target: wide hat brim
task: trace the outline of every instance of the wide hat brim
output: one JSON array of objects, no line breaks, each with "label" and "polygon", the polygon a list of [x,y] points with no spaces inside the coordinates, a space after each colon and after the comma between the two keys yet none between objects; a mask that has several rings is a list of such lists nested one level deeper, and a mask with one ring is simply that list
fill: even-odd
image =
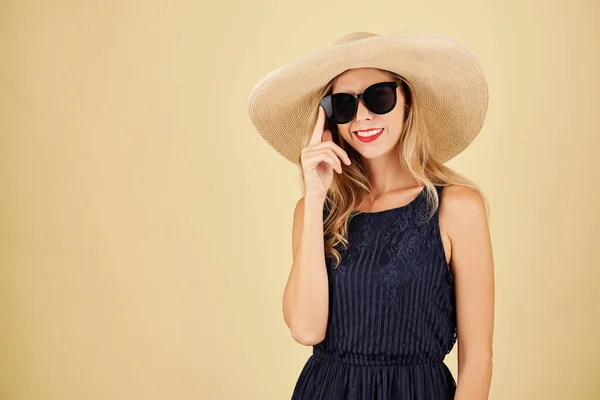
[{"label": "wide hat brim", "polygon": [[412,88],[430,139],[435,158],[444,164],[466,148],[480,132],[484,122],[488,104],[488,89],[484,74],[474,55],[463,45],[456,40],[442,35],[404,32],[381,35],[365,32],[355,32],[342,37],[329,47],[284,65],[263,77],[253,88],[248,98],[248,110],[252,123],[265,140],[279,153],[297,165],[305,137],[315,126],[322,88],[335,77],[348,69],[368,67],[391,71],[404,77]]}]

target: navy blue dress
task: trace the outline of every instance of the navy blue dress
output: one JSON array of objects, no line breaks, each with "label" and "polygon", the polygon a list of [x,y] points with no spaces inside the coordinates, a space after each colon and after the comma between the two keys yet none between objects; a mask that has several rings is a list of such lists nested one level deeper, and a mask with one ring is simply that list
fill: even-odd
[{"label": "navy blue dress", "polygon": [[[340,249],[342,260],[337,269],[333,269],[333,259],[325,257],[329,281],[329,319],[325,340],[313,346],[313,352],[301,371],[293,392],[292,400],[438,400],[453,399],[456,388],[456,382],[443,360],[453,347],[457,338],[457,329],[453,277],[446,260],[439,227],[439,208],[431,219],[425,223],[428,212],[425,187],[416,198],[407,205],[383,211],[357,214],[349,222],[349,244],[347,250]],[[436,187],[441,200],[443,187]]]}]

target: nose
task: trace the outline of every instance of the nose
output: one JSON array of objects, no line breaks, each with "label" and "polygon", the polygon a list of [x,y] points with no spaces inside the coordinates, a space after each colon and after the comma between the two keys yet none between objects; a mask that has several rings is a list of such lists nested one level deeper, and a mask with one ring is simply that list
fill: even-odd
[{"label": "nose", "polygon": [[365,105],[363,100],[364,99],[360,98],[357,100],[358,104],[356,116],[356,121],[369,120],[372,118],[372,114]]}]

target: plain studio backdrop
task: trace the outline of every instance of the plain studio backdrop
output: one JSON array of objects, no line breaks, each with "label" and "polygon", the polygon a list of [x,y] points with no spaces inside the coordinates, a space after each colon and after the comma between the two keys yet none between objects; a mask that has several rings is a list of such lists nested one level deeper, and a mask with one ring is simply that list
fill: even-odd
[{"label": "plain studio backdrop", "polygon": [[[600,399],[599,309],[600,123],[600,3],[594,0],[428,1],[261,2],[145,1],[57,1],[5,0],[0,3],[0,320],[0,399],[13,400],[287,399],[312,348],[294,342],[282,316],[282,295],[291,265],[291,233],[293,209],[301,194],[298,169],[270,148],[254,129],[247,115],[247,97],[256,80],[280,65],[328,45],[350,30],[386,33],[408,30],[445,34],[461,40],[476,54],[488,78],[490,97],[486,126],[469,148],[447,164],[478,182],[490,201],[496,284],[494,366],[490,400]],[[457,377],[456,346],[444,361]]]}]

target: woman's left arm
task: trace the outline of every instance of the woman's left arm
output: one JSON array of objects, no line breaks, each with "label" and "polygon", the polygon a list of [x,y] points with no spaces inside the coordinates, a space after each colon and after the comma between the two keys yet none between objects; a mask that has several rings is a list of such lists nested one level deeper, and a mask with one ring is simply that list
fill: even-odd
[{"label": "woman's left arm", "polygon": [[452,185],[445,188],[443,194],[444,204],[440,211],[440,220],[451,242],[451,267],[454,277],[458,333],[458,377],[454,400],[487,400],[492,379],[492,349],[494,322],[494,273],[491,241],[483,196],[474,189],[464,186]]}]

